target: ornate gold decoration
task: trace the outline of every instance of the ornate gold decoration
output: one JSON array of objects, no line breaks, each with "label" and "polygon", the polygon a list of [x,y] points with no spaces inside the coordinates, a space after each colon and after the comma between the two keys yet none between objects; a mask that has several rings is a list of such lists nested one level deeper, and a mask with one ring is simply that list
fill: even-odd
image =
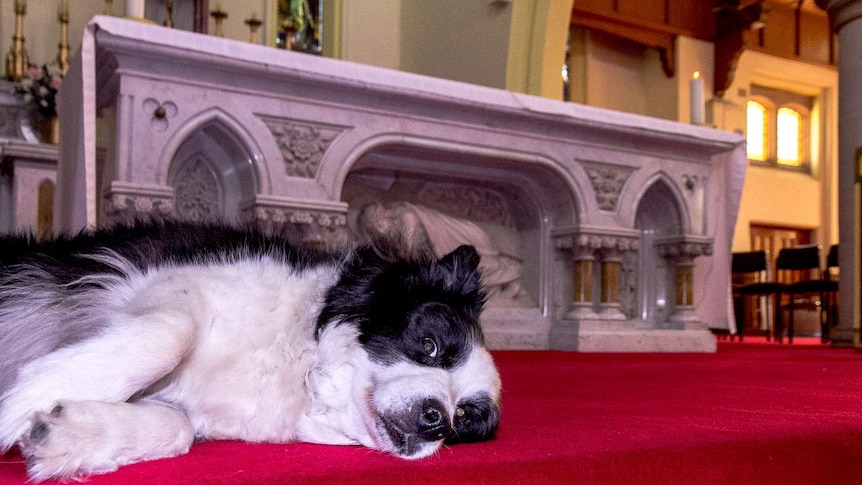
[{"label": "ornate gold decoration", "polygon": [[262,21],[258,17],[256,12],[252,12],[251,17],[245,20],[245,24],[249,26],[250,32],[250,37],[249,42],[255,44],[259,43],[258,32],[259,27],[262,25]]},{"label": "ornate gold decoration", "polygon": [[217,4],[216,9],[210,12],[210,16],[214,19],[214,35],[218,37],[224,37],[223,22],[229,16],[226,12],[222,10],[221,4]]},{"label": "ornate gold decoration", "polygon": [[61,0],[61,5],[58,19],[60,23],[60,41],[58,45],[57,64],[61,72],[65,75],[69,67],[69,48],[68,35],[69,13],[68,0]]},{"label": "ornate gold decoration", "polygon": [[24,78],[27,67],[29,63],[24,44],[25,42],[23,34],[23,20],[26,13],[26,0],[15,0],[14,6],[15,16],[15,32],[13,36],[13,44],[6,58],[6,80],[14,82],[19,82]]},{"label": "ornate gold decoration", "polygon": [[164,26],[171,28],[174,26],[173,21],[173,0],[167,0],[165,5],[166,9],[166,15],[164,23]]}]

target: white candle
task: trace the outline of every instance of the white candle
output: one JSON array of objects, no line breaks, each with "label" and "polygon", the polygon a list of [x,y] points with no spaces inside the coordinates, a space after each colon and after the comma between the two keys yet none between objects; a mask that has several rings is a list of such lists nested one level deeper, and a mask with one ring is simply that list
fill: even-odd
[{"label": "white candle", "polygon": [[128,17],[140,18],[144,18],[145,4],[145,0],[125,0],[125,16]]},{"label": "white candle", "polygon": [[699,72],[696,71],[690,83],[690,113],[691,123],[701,125],[705,123],[704,113],[705,109],[704,98],[704,90],[703,79],[701,79]]}]

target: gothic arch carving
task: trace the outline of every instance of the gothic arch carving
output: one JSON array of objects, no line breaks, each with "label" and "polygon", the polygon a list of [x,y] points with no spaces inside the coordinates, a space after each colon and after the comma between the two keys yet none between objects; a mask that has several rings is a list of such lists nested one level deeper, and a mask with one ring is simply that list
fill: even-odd
[{"label": "gothic arch carving", "polygon": [[203,131],[207,132],[217,144],[231,147],[232,151],[241,154],[244,166],[238,167],[243,173],[247,171],[255,186],[255,191],[259,193],[270,193],[272,184],[271,177],[266,168],[266,164],[262,163],[263,157],[260,145],[248,127],[223,110],[215,107],[203,111],[190,118],[177,129],[163,148],[155,172],[156,178],[155,183],[161,185],[167,185],[169,172],[179,150],[190,138]]},{"label": "gothic arch carving", "polygon": [[188,131],[172,153],[169,164],[164,172],[164,182],[174,190],[173,214],[178,217],[191,220],[206,220],[221,216],[231,219],[238,219],[243,208],[249,204],[260,190],[259,166],[246,138],[220,116],[213,115],[197,123],[194,129]]}]

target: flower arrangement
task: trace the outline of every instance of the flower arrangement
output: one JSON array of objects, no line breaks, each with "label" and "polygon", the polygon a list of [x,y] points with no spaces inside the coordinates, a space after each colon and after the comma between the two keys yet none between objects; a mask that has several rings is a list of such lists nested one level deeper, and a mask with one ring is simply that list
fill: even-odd
[{"label": "flower arrangement", "polygon": [[63,77],[62,71],[55,65],[43,64],[42,66],[32,65],[28,66],[27,75],[16,87],[16,92],[21,95],[28,102],[33,102],[36,106],[38,112],[44,117],[53,117],[57,115],[56,95],[62,83]]}]

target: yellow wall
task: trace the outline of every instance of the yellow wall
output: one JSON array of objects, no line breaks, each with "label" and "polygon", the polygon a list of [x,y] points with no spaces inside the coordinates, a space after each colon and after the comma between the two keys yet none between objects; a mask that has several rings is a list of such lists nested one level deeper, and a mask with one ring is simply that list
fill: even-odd
[{"label": "yellow wall", "polygon": [[537,95],[553,99],[562,99],[562,87],[561,72],[565,59],[565,52],[573,0],[512,0],[511,5],[512,10],[506,71],[506,89],[513,91]]},{"label": "yellow wall", "polygon": [[743,191],[740,210],[733,241],[733,251],[750,250],[750,223],[782,225],[816,230],[816,241],[825,247],[838,242],[837,163],[837,71],[833,68],[802,63],[746,50],[740,58],[733,82],[722,100],[713,104],[714,118],[719,128],[743,133],[745,128],[745,102],[751,83],[800,93],[816,97],[815,109],[811,112],[815,131],[811,156],[812,174],[807,174],[758,166],[750,164]]}]

